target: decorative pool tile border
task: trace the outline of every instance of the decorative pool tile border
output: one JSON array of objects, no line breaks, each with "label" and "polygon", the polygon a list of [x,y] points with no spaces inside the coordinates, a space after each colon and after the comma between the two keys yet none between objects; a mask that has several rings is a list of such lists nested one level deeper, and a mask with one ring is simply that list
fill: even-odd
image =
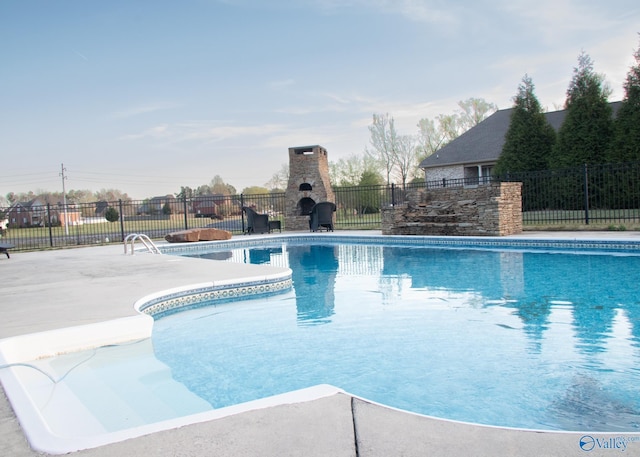
[{"label": "decorative pool tile border", "polygon": [[161,293],[152,298],[147,297],[141,300],[136,306],[139,312],[150,315],[156,319],[175,313],[208,305],[233,300],[247,299],[268,296],[289,291],[293,288],[291,274],[289,273],[283,277],[218,285],[212,284],[194,288],[183,288],[174,292]]},{"label": "decorative pool tile border", "polygon": [[246,237],[223,241],[204,242],[174,245],[163,245],[159,246],[163,253],[177,255],[189,255],[214,250],[261,247],[275,243],[282,243],[292,242],[301,243],[315,243],[319,241],[331,243],[341,243],[399,245],[413,246],[470,249],[468,248],[485,249],[548,250],[577,252],[582,251],[599,251],[609,253],[614,252],[634,254],[640,254],[640,241],[624,240],[550,239],[494,237],[437,237],[415,236],[327,234],[287,234],[265,237]]}]

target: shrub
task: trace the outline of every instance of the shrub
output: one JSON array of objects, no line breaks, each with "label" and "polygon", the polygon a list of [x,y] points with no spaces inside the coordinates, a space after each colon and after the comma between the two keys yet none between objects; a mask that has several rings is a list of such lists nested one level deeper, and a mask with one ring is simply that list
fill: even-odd
[{"label": "shrub", "polygon": [[113,207],[108,207],[106,211],[105,212],[105,217],[107,221],[112,222],[116,222],[119,218],[119,214],[117,210]]}]

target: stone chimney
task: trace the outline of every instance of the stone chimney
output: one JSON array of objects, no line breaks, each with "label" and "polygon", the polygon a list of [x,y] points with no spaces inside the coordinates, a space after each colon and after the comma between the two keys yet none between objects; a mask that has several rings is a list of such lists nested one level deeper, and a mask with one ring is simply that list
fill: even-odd
[{"label": "stone chimney", "polygon": [[309,230],[309,214],[314,204],[324,201],[336,202],[329,178],[329,172],[328,155],[326,149],[318,145],[311,146],[295,147],[289,148],[289,180],[285,195],[285,228],[292,231]]}]

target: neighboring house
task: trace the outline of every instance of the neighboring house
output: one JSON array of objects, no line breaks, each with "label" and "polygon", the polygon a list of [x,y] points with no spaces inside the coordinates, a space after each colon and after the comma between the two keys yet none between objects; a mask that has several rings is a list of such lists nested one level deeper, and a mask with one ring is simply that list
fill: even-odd
[{"label": "neighboring house", "polygon": [[179,201],[172,195],[168,195],[164,196],[157,196],[145,201],[138,209],[138,214],[163,214],[163,210],[166,204],[170,204],[169,205],[171,212],[175,214],[179,212]]},{"label": "neighboring house", "polygon": [[215,200],[220,198],[220,196],[210,195],[205,196],[201,196],[195,197],[191,199],[192,209],[196,217],[215,217],[218,213],[218,205]]},{"label": "neighboring house", "polygon": [[9,227],[21,227],[44,226],[46,221],[46,214],[47,208],[45,203],[39,199],[36,198],[27,202],[18,202],[14,204],[8,209],[7,214],[8,223]]},{"label": "neighboring house", "polygon": [[47,203],[39,198],[36,198],[27,202],[18,202],[11,206],[7,212],[8,226],[17,228],[34,227],[43,227],[47,225],[50,217],[52,225],[58,225],[65,226],[65,220],[67,225],[80,225],[82,222],[81,212],[76,209],[75,205],[68,205],[65,213],[64,209],[64,205],[60,204],[53,205],[49,205],[50,215],[47,214]]},{"label": "neighboring house", "polygon": [[[466,184],[478,184],[491,176],[492,170],[501,154],[505,140],[505,136],[509,128],[513,108],[497,111],[486,119],[423,160],[419,166],[425,173],[426,182],[437,181],[461,180]],[[556,132],[560,129],[566,114],[564,110],[545,113],[546,119]],[[615,102],[610,104],[615,115],[622,102]]]},{"label": "neighboring house", "polygon": [[109,206],[109,202],[105,201],[99,201],[95,203],[95,217],[101,217],[101,218],[105,217],[106,210],[107,210]]},{"label": "neighboring house", "polygon": [[83,219],[80,211],[76,209],[75,205],[68,206],[67,211],[64,211],[64,205],[60,204],[60,205],[51,208],[51,222],[53,226],[66,226],[64,225],[72,226],[83,225]]}]

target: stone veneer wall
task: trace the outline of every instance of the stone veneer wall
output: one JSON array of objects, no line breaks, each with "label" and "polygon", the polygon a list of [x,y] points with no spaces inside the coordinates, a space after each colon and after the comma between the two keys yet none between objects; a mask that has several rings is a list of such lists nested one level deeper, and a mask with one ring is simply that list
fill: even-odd
[{"label": "stone veneer wall", "polygon": [[428,190],[422,189],[407,193],[407,200],[404,204],[382,209],[382,233],[386,235],[443,235],[466,236],[501,236],[522,233],[522,216],[521,183],[493,183],[488,185],[471,188],[445,188]]},{"label": "stone veneer wall", "polygon": [[458,179],[464,179],[464,165],[453,165],[427,169],[425,175],[426,181],[440,181],[443,179],[449,180]]}]

